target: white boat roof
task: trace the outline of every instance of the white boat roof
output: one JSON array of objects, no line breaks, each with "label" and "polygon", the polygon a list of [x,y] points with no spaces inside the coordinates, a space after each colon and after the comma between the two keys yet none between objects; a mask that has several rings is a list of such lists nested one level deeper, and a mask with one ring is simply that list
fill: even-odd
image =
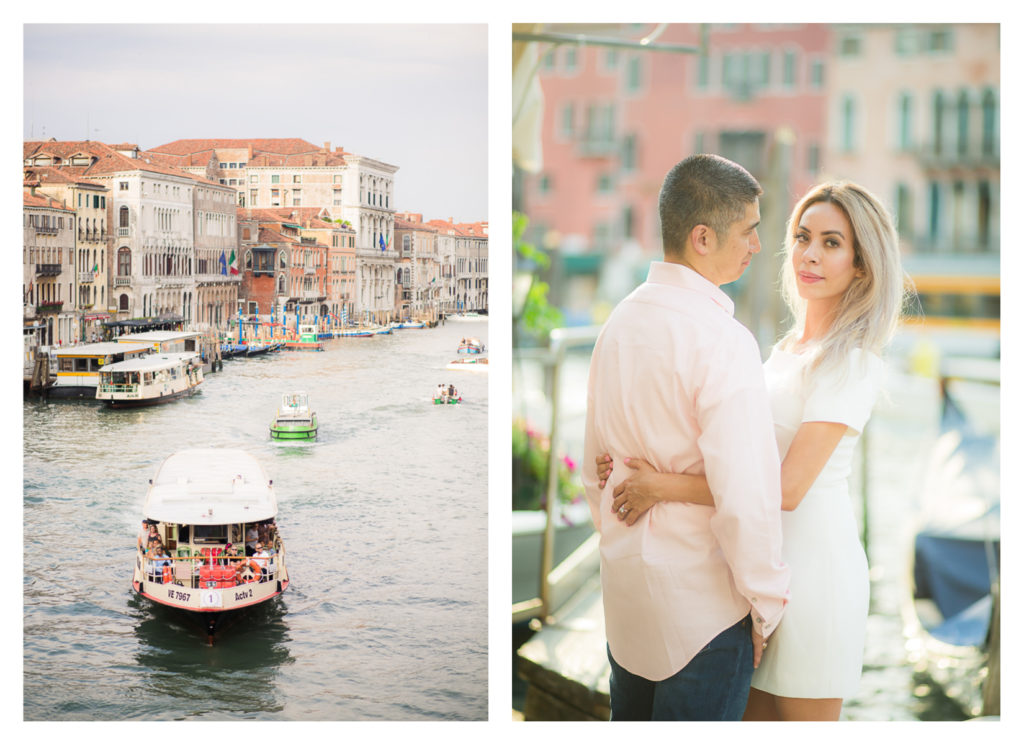
[{"label": "white boat roof", "polygon": [[144,518],[164,522],[193,525],[217,525],[258,521],[273,518],[277,511],[276,498],[271,484],[261,465],[253,456],[241,450],[231,449],[207,448],[180,451],[170,456],[160,465],[148,491],[144,511]]},{"label": "white boat roof", "polygon": [[135,343],[131,344],[112,342],[99,342],[56,349],[55,354],[59,357],[95,357],[129,353],[152,349],[152,343]]},{"label": "white boat roof", "polygon": [[200,332],[194,331],[151,331],[126,334],[116,338],[122,343],[128,343],[138,341],[156,342],[160,343],[172,340],[194,338],[200,336]]},{"label": "white boat roof", "polygon": [[137,371],[141,372],[167,368],[199,356],[194,352],[171,352],[169,353],[156,353],[136,358],[128,359],[101,367],[99,372]]}]

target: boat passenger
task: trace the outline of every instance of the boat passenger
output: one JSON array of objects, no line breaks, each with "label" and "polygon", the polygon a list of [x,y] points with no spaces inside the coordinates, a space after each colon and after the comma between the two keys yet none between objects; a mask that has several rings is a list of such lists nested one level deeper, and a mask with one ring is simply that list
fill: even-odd
[{"label": "boat passenger", "polygon": [[253,559],[261,569],[261,576],[260,581],[263,582],[267,580],[268,570],[270,555],[266,550],[262,542],[258,542],[256,547],[256,551],[253,556]]},{"label": "boat passenger", "polygon": [[275,579],[277,572],[276,562],[275,558],[277,553],[272,545],[268,545],[265,549],[269,557],[268,563],[266,569],[268,579]]},{"label": "boat passenger", "polygon": [[146,555],[149,560],[147,563],[147,570],[150,576],[150,581],[155,582],[163,582],[163,571],[164,567],[171,567],[172,563],[165,549],[158,539],[154,539],[150,541],[149,548]]},{"label": "boat passenger", "polygon": [[246,547],[245,552],[247,556],[252,556],[256,550],[256,545],[259,539],[258,531],[256,525],[250,525],[246,531]]}]

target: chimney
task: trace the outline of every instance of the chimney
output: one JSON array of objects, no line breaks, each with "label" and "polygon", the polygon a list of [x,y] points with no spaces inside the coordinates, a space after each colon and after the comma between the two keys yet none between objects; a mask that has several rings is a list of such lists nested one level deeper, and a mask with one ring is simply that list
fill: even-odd
[{"label": "chimney", "polygon": [[329,140],[324,143],[323,149],[328,152],[330,152],[331,148],[331,144]]}]

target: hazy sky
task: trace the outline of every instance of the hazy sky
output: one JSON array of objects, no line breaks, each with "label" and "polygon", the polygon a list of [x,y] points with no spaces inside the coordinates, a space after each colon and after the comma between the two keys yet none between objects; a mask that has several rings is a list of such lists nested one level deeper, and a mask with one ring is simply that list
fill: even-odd
[{"label": "hazy sky", "polygon": [[24,29],[24,90],[23,135],[24,139],[96,140],[111,144],[131,142],[146,150],[181,138],[300,138],[321,147],[324,143],[399,166],[395,179],[395,208],[420,213],[427,219],[454,217],[463,223],[487,219],[487,28],[485,24],[455,25],[25,24]]}]

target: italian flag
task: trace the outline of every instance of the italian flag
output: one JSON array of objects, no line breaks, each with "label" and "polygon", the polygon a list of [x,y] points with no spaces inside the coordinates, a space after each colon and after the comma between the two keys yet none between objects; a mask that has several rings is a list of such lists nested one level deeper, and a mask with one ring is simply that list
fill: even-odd
[{"label": "italian flag", "polygon": [[236,255],[233,248],[230,256],[229,263],[228,261],[231,275],[237,275],[239,272]]}]

